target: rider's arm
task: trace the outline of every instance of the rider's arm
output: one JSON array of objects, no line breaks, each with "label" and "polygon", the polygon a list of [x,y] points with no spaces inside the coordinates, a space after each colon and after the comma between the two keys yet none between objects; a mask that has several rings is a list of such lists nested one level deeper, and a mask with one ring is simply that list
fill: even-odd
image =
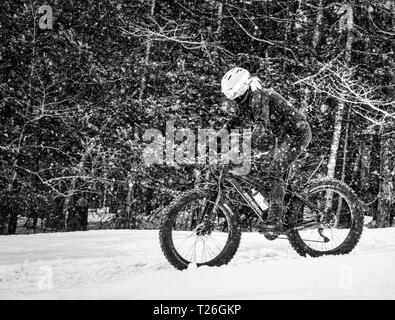
[{"label": "rider's arm", "polygon": [[237,114],[235,114],[228,120],[226,122],[223,128],[227,129],[228,130],[235,129],[241,126],[242,124],[241,116]]},{"label": "rider's arm", "polygon": [[271,117],[277,118],[280,121],[276,121],[277,123],[281,123],[284,132],[295,135],[302,133],[310,129],[309,125],[303,113],[294,107],[285,99],[280,95],[275,92],[271,96],[271,101],[272,99],[270,114],[271,112]]}]

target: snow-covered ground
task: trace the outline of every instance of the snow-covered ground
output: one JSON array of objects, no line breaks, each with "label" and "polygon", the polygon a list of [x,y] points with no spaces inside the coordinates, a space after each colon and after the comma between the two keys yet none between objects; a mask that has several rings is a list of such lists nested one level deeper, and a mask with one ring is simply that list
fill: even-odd
[{"label": "snow-covered ground", "polygon": [[265,299],[395,299],[395,229],[375,230],[365,230],[361,240],[357,247],[350,255],[315,258],[303,258],[297,255],[286,240],[268,241],[259,233],[244,233],[239,251],[229,265],[217,268],[190,268],[184,271],[177,271],[166,261],[160,250],[157,231],[120,230],[9,236],[0,236],[0,299]]}]

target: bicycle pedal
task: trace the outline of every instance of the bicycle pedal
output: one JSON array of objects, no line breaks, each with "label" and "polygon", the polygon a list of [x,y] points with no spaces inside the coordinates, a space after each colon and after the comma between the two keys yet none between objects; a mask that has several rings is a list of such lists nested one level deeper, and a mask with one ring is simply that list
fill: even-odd
[{"label": "bicycle pedal", "polygon": [[266,239],[270,241],[274,241],[274,240],[278,239],[278,237],[282,234],[277,234],[279,235],[275,234],[265,233],[263,234]]},{"label": "bicycle pedal", "polygon": [[279,235],[283,233],[284,232],[284,228],[283,225],[282,225],[263,224],[259,226],[259,233],[266,234]]}]

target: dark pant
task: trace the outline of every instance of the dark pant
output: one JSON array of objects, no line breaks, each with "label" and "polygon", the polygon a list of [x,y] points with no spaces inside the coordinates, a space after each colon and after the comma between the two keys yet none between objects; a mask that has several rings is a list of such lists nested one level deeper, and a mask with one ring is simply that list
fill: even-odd
[{"label": "dark pant", "polygon": [[279,142],[268,171],[268,175],[270,178],[270,200],[272,209],[271,211],[273,215],[278,215],[279,211],[281,212],[285,194],[285,184],[283,180],[284,175],[293,162],[300,156],[309,144],[311,140],[311,131],[309,127],[303,134],[297,135],[284,135]]},{"label": "dark pant", "polygon": [[311,140],[311,130],[306,130],[305,134],[297,135],[286,135],[278,142],[278,146],[276,150],[271,163],[269,169],[270,174],[276,177],[283,177],[287,170],[292,164],[303,152],[309,144]]}]

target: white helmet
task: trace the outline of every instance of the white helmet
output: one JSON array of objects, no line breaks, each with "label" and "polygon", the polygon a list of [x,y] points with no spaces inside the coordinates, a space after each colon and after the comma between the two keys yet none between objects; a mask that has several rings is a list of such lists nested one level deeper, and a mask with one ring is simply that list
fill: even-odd
[{"label": "white helmet", "polygon": [[251,82],[251,74],[245,69],[239,67],[235,67],[226,73],[221,82],[221,90],[224,95],[228,98],[233,100],[241,96],[249,89]]}]

